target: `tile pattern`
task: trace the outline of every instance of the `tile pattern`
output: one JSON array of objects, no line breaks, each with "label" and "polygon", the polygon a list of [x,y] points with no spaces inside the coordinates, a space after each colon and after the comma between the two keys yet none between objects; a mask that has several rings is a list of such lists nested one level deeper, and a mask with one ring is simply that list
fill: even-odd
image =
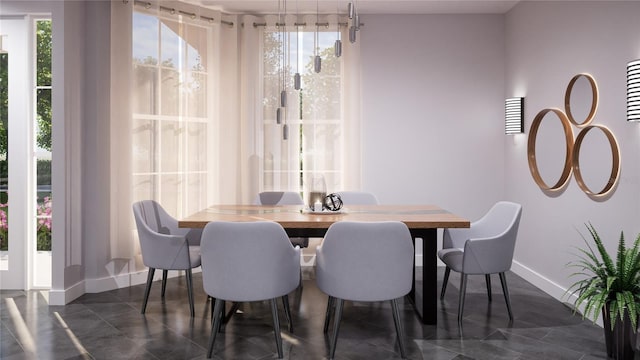
[{"label": "tile pattern", "polygon": [[[153,284],[146,315],[139,314],[145,285],[136,286],[95,294],[86,294],[66,306],[47,306],[45,291],[0,291],[0,359],[205,359],[210,326],[210,303],[202,289],[200,274],[194,274],[196,301],[196,318],[190,318],[184,276],[169,279],[165,300],[160,299],[160,284]],[[470,277],[462,332],[457,327],[457,274],[452,273],[445,299],[440,304],[437,326],[422,325],[416,318],[410,304],[405,300],[401,301],[401,312],[407,337],[408,358],[446,360],[523,360],[556,359],[581,360],[606,359],[602,329],[574,315],[566,305],[555,300],[511,272],[507,274],[515,320],[510,326],[499,282],[493,281],[493,301],[488,303],[483,276]],[[353,360],[401,359],[389,303],[360,303],[346,302],[335,359]],[[327,297],[315,286],[313,268],[305,268],[304,287],[289,294],[295,324],[293,334],[286,331],[284,316],[280,311],[285,359],[327,359],[328,340],[322,331]],[[214,359],[246,359],[256,360],[277,358],[269,302],[244,303],[219,336],[214,347]]]}]

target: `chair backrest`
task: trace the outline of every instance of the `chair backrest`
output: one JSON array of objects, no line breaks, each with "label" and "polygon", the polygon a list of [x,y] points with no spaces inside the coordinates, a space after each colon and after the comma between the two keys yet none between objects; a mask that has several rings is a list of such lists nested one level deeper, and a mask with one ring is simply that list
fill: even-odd
[{"label": "chair backrest", "polygon": [[377,197],[373,193],[357,191],[342,191],[336,193],[340,195],[344,206],[355,205],[375,205],[379,204]]},{"label": "chair backrest", "polygon": [[254,201],[254,204],[259,205],[304,205],[304,201],[299,193],[291,191],[266,191],[258,194],[258,195]]},{"label": "chair backrest", "polygon": [[486,236],[497,235],[515,227],[516,233],[522,209],[521,205],[513,202],[503,201],[499,201],[491,207],[487,213],[481,218],[471,223],[471,227],[474,234],[481,234],[481,236]]},{"label": "chair backrest", "polygon": [[[182,228],[178,227],[178,221],[168,213],[166,211],[159,203],[153,200],[144,200],[136,203],[140,210],[142,217],[149,228],[158,233],[183,236],[188,240],[189,245],[194,246],[199,246],[202,230],[203,229],[187,228]],[[134,205],[134,214],[135,212],[135,203]]]},{"label": "chair backrest", "polygon": [[171,234],[176,235],[176,230],[178,229],[177,220],[167,213],[160,204],[153,200],[143,200],[134,204],[134,215],[137,208],[148,227],[155,232],[162,234]]},{"label": "chair backrest", "polygon": [[465,257],[463,267],[466,273],[497,273],[509,270],[511,266],[522,212],[522,205],[512,202],[502,201],[497,203],[480,219],[471,224],[471,234],[470,239],[465,245]]},{"label": "chair backrest", "polygon": [[201,246],[203,289],[211,296],[222,300],[244,302],[270,299],[279,297],[289,293],[298,286],[300,278],[300,248],[294,248],[282,226],[275,222],[259,221],[257,222],[211,222],[204,227]]},{"label": "chair backrest", "polygon": [[317,263],[316,276],[318,287],[327,294],[341,299],[357,301],[380,301],[398,298],[407,294],[411,288],[414,251],[411,234],[403,222],[363,222],[341,221],[330,226],[321,245],[317,248],[316,259]]},{"label": "chair backrest", "polygon": [[159,204],[151,200],[145,200],[133,204],[133,211],[136,224],[142,253],[143,262],[147,267],[162,269],[187,269],[191,268],[191,263],[188,242],[184,235],[176,234],[171,234],[170,228],[172,219]]}]

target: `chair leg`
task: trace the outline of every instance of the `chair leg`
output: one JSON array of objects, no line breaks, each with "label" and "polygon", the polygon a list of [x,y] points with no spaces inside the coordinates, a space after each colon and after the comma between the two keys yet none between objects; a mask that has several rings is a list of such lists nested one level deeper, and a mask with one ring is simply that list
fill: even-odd
[{"label": "chair leg", "polygon": [[274,326],[274,331],[277,349],[279,359],[283,359],[283,349],[282,340],[280,332],[280,328],[278,315],[277,304],[277,299],[270,299]]},{"label": "chair leg", "polygon": [[506,277],[504,272],[500,273],[499,274],[505,299],[509,316],[510,322],[513,322],[513,317],[512,310],[510,302],[510,298],[506,281]]},{"label": "chair leg", "polygon": [[164,299],[165,295],[167,279],[168,275],[168,270],[163,270],[162,284],[161,297],[162,298]]},{"label": "chair leg", "polygon": [[155,268],[149,268],[147,282],[144,296],[143,303],[141,311],[141,314],[145,314],[146,308],[151,287],[152,284],[155,271]]},{"label": "chair leg", "polygon": [[216,298],[213,313],[212,326],[212,330],[210,335],[208,347],[207,358],[211,358],[213,353],[213,349],[216,337],[219,331],[224,309],[224,301]]},{"label": "chair leg", "polygon": [[[218,332],[222,332],[229,320],[231,316],[231,310],[230,312],[225,314],[226,305],[226,301],[222,300],[222,303],[221,308],[222,306],[221,315],[221,323]],[[232,303],[232,308],[233,308],[236,303]],[[235,310],[232,311],[235,312]]]},{"label": "chair leg", "polygon": [[213,315],[215,314],[214,309],[215,311],[214,307],[215,303],[216,303],[216,299],[215,298],[211,298],[211,322],[213,325]]},{"label": "chair leg", "polygon": [[330,318],[332,314],[335,302],[335,298],[331,296],[329,296],[327,304],[327,306],[324,325],[323,332],[327,334],[330,322]]},{"label": "chair leg", "polygon": [[332,338],[330,342],[330,347],[329,358],[330,360],[334,359],[334,356],[336,348],[339,330],[340,323],[344,304],[344,300],[338,298],[335,311],[334,326]]},{"label": "chair leg", "polygon": [[289,332],[293,334],[293,326],[291,313],[290,308],[288,295],[283,295],[282,298],[283,305],[286,319],[287,319]]},{"label": "chair leg", "polygon": [[299,289],[302,290],[303,288],[303,281],[302,270],[302,266],[300,269]]},{"label": "chair leg", "polygon": [[447,266],[445,269],[445,271],[443,279],[443,283],[441,291],[440,299],[443,300],[445,295],[446,288],[447,286],[450,273],[451,269]]},{"label": "chair leg", "polygon": [[391,301],[393,317],[399,344],[402,359],[406,359],[406,352],[404,340],[404,333],[398,307],[397,299],[392,299]]},{"label": "chair leg", "polygon": [[485,274],[486,284],[487,288],[488,300],[490,302],[492,302],[492,294],[491,289],[492,291],[490,274]]},{"label": "chair leg", "polygon": [[188,291],[188,296],[190,307],[190,313],[191,317],[195,317],[194,304],[193,286],[192,275],[192,270],[188,269],[185,274],[186,278],[187,285]]},{"label": "chair leg", "polygon": [[459,296],[458,319],[458,324],[461,329],[462,326],[462,321],[464,305],[466,289],[467,281],[467,274],[461,273],[460,287]]},{"label": "chair leg", "polygon": [[230,309],[226,314],[224,317],[223,324],[223,326],[227,324],[235,313],[237,312],[241,304],[240,302],[233,302]]}]

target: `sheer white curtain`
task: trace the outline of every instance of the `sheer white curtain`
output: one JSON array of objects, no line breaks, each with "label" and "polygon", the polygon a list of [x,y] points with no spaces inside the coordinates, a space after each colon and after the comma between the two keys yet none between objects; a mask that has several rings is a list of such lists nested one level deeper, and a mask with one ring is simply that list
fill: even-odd
[{"label": "sheer white curtain", "polygon": [[[228,15],[178,2],[180,9],[167,8],[168,2],[152,2],[148,8],[137,2],[113,2],[113,9],[118,8],[126,22],[112,25],[112,57],[111,174],[112,214],[111,227],[120,244],[115,246],[124,259],[130,253],[139,253],[131,216],[131,203],[143,199],[156,199],[174,216],[180,218],[215,204],[251,203],[257,193],[266,190],[302,190],[301,181],[307,173],[319,173],[326,177],[328,191],[360,188],[360,135],[359,48],[349,42],[345,27],[338,27],[338,17],[319,17],[318,22],[330,24],[319,27],[318,39],[315,43],[316,16],[296,17],[289,14],[286,20],[287,53],[286,82],[288,101],[286,123],[289,128],[288,140],[283,139],[283,126],[275,123],[275,107],[279,92],[280,65],[271,58],[283,49],[274,34],[277,17],[260,17],[249,15]],[[339,31],[343,42],[342,58],[333,56],[333,45]],[[317,75],[313,70],[313,56],[316,50],[323,58],[323,70]],[[293,76],[296,71],[302,73],[303,91],[293,90]],[[295,22],[308,24],[298,29],[293,26]]]},{"label": "sheer white curtain", "polygon": [[131,259],[135,254],[136,245],[133,240],[133,221],[131,209],[132,200],[131,195],[132,172],[131,149],[131,82],[132,69],[131,62],[132,16],[133,4],[125,4],[118,2],[111,2],[111,34],[110,53],[111,57],[110,112],[110,183],[110,253],[112,258]]},{"label": "sheer white curtain", "polygon": [[110,146],[112,255],[128,259],[140,253],[130,205],[137,200],[155,199],[172,215],[181,218],[215,203],[237,203],[243,201],[242,195],[249,192],[246,179],[251,179],[250,167],[242,156],[248,151],[239,151],[254,141],[244,131],[255,127],[244,125],[241,116],[247,107],[241,107],[241,74],[246,66],[240,63],[240,39],[243,35],[236,16],[227,16],[218,12],[177,2],[135,2],[112,2],[111,50],[112,66],[111,77],[111,141]]},{"label": "sheer white curtain", "polygon": [[133,15],[133,64],[131,144],[133,149],[132,160],[132,201],[144,199],[156,199],[172,216],[183,217],[204,208],[217,200],[218,166],[216,139],[220,130],[220,106],[217,100],[220,65],[220,42],[214,40],[221,33],[220,13],[203,14],[201,9],[182,6],[180,10],[170,9],[161,5],[147,9],[136,6]]},{"label": "sheer white curtain", "polygon": [[181,218],[216,203],[236,203],[242,200],[241,194],[248,192],[240,180],[248,167],[239,159],[240,144],[250,141],[242,134],[240,96],[240,50],[238,46],[240,34],[237,17],[179,2],[113,2],[111,32],[111,121],[110,126],[111,222],[111,252],[114,257],[132,259],[140,253],[131,208],[133,202],[145,199],[155,199],[173,216]]}]

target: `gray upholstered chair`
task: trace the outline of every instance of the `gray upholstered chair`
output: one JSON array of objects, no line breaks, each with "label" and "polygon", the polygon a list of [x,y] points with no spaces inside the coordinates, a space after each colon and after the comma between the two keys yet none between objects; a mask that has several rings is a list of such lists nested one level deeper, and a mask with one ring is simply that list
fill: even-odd
[{"label": "gray upholstered chair", "polygon": [[[298,192],[288,191],[266,191],[258,194],[253,204],[260,205],[299,205],[303,206],[304,202],[301,196]],[[294,246],[300,246],[301,248],[305,248],[309,246],[309,238],[303,237],[290,238],[290,240]]]},{"label": "gray upholstered chair", "polygon": [[[208,357],[212,356],[214,343],[222,321],[225,301],[244,302],[270,300],[274,325],[274,330],[279,358],[283,357],[282,343],[276,299],[283,296],[283,299],[298,286],[300,274],[300,249],[292,245],[282,226],[274,222],[258,221],[260,222],[212,222],[206,225],[203,232],[201,248],[203,286],[206,293],[215,299],[212,326],[208,349]],[[287,303],[284,311],[288,311]]]},{"label": "gray upholstered chair", "polygon": [[[377,197],[373,193],[358,191],[341,191],[336,193],[341,196],[340,197],[343,203],[343,206],[347,207],[350,205],[377,205],[378,203]],[[334,306],[336,302],[329,296],[325,318],[324,329],[325,334],[328,330],[330,320],[330,316]]]},{"label": "gray upholstered chair", "polygon": [[[329,358],[334,357],[344,300],[359,301],[391,301],[392,311],[402,357],[406,358],[403,330],[398,308],[397,299],[402,297],[410,291],[412,283],[414,248],[411,235],[406,225],[401,222],[361,222],[341,221],[333,224],[328,230],[321,245],[316,250],[316,280],[319,288],[329,296],[329,305],[326,317],[330,317],[332,303],[336,302],[333,334],[330,341]],[[325,333],[328,322],[325,320]]]},{"label": "gray upholstered chair", "polygon": [[201,234],[201,229],[178,228],[178,221],[171,216],[156,202],[152,200],[145,200],[133,204],[133,211],[138,233],[144,265],[149,268],[147,281],[141,313],[145,313],[149,295],[154,275],[156,269],[163,269],[163,274],[161,295],[164,299],[168,270],[184,270],[187,283],[191,317],[194,317],[194,305],[192,279],[192,269],[200,266],[200,251],[199,247]]},{"label": "gray upholstered chair", "polygon": [[499,274],[510,320],[512,323],[513,317],[505,274],[511,268],[513,256],[522,210],[522,205],[511,202],[502,201],[497,203],[480,219],[470,224],[470,228],[464,229],[445,229],[443,236],[443,249],[438,252],[439,257],[446,265],[440,299],[444,298],[449,276],[451,270],[461,273],[458,313],[458,322],[461,327],[467,281],[467,275],[485,275],[489,300],[491,302],[491,283],[490,274]]},{"label": "gray upholstered chair", "polygon": [[344,206],[355,205],[376,205],[379,203],[377,197],[372,193],[360,191],[341,191],[336,193],[340,195]]}]

